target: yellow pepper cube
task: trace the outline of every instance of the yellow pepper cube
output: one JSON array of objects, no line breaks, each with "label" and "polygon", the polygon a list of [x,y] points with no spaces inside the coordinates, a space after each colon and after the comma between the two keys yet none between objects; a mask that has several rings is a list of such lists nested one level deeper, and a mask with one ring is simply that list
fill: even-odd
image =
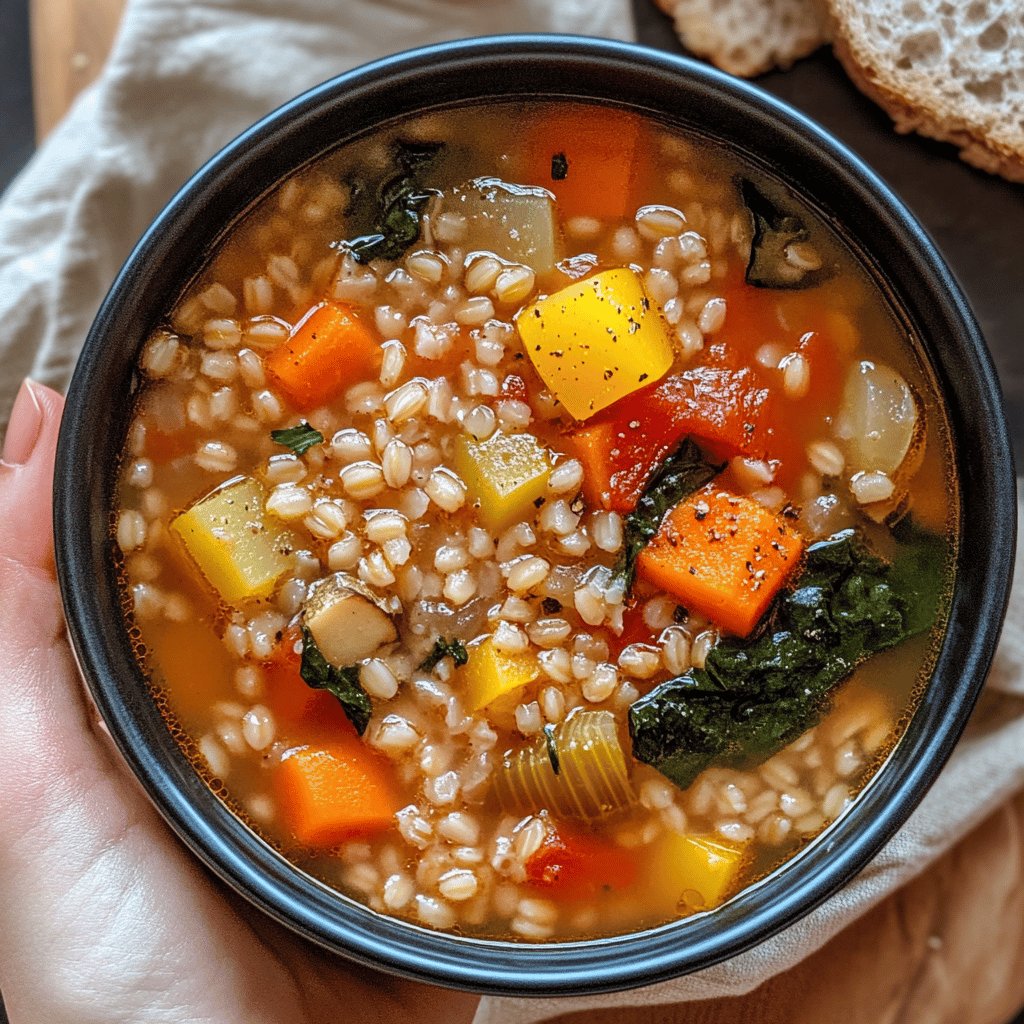
[{"label": "yellow pepper cube", "polygon": [[464,687],[467,709],[472,712],[478,711],[502,697],[513,694],[517,690],[535,680],[539,674],[539,667],[533,654],[510,654],[497,650],[490,637],[468,647],[469,660],[457,675]]},{"label": "yellow pepper cube", "polygon": [[727,843],[702,835],[685,835],[669,832],[653,845],[648,872],[651,892],[663,894],[666,901],[665,912],[676,912],[683,906],[692,911],[709,910],[721,904],[734,888],[741,868],[746,860],[745,846]]},{"label": "yellow pepper cube", "polygon": [[620,268],[603,272],[570,285],[526,307],[517,316],[517,325],[525,350],[549,390],[576,420],[582,421],[633,392],[660,379],[671,368],[675,352],[664,320],[657,306],[648,298],[639,275],[629,268]]},{"label": "yellow pepper cube", "polygon": [[457,440],[453,467],[466,484],[471,499],[477,504],[481,521],[493,532],[499,532],[518,520],[532,517],[534,503],[545,494],[547,481],[552,468],[550,453],[530,434],[505,434],[497,431],[486,440],[477,442],[461,434]]},{"label": "yellow pepper cube", "polygon": [[241,478],[227,484],[194,504],[174,519],[170,528],[176,534],[203,575],[227,603],[268,596],[290,562],[285,552],[291,536],[264,511],[265,494],[260,482],[250,478]]}]

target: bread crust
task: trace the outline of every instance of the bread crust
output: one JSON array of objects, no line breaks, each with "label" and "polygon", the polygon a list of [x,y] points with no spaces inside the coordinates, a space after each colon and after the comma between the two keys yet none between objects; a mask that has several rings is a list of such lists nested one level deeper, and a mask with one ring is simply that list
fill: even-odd
[{"label": "bread crust", "polygon": [[913,132],[957,146],[964,161],[982,170],[999,175],[1013,182],[1024,182],[1024,140],[1018,148],[990,135],[981,126],[929,105],[925,89],[917,96],[911,96],[899,90],[887,76],[884,68],[871,59],[866,47],[856,45],[840,10],[841,0],[829,0],[834,53],[858,89],[883,108],[893,120],[896,131],[903,133]]}]

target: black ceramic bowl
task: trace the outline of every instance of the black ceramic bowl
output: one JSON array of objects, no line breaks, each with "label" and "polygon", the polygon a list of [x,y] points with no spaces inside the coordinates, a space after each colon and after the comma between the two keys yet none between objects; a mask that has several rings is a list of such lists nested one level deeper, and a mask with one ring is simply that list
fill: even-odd
[{"label": "black ceramic bowl", "polygon": [[[522,36],[453,43],[397,56],[342,75],[275,111],[213,158],[167,206],[132,253],[97,315],[71,384],[59,445],[55,495],[56,552],[70,634],[91,694],[124,757],[172,828],[215,874],[267,913],[325,948],[398,974],[483,992],[521,994],[591,993],[653,983],[716,963],[760,942],[806,914],[851,878],[909,816],[947,759],[976,701],[997,641],[1010,581],[1016,517],[1013,469],[997,380],[982,338],[959,289],[930,239],[881,180],[821,128],[759,90],[690,61],[634,46],[576,38]],[[109,527],[117,465],[130,415],[138,348],[230,224],[283,176],[334,146],[393,117],[444,105],[509,96],[584,98],[629,106],[698,132],[740,153],[793,187],[836,226],[891,293],[894,303],[922,339],[946,400],[954,435],[963,523],[950,620],[932,680],[896,749],[849,811],[819,839],[760,883],[713,912],[639,933],[587,942],[525,945],[444,935],[381,915],[335,893],[296,869],[234,817],[203,783],[180,752],[148,693],[122,622]]]}]

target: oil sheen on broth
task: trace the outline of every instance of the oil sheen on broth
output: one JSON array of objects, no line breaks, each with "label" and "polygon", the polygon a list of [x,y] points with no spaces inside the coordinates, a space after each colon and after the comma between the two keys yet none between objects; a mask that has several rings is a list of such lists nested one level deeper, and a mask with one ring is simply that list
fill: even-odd
[{"label": "oil sheen on broth", "polygon": [[343,147],[284,181],[234,226],[140,353],[142,384],[125,448],[115,522],[129,616],[151,684],[187,754],[230,806],[296,864],[377,911],[468,934],[536,942],[623,933],[714,908],[783,861],[843,812],[892,746],[927,675],[944,620],[957,512],[946,421],[931,376],[879,287],[800,198],[724,151],[629,112],[596,106],[537,104],[452,110],[397,124]]}]

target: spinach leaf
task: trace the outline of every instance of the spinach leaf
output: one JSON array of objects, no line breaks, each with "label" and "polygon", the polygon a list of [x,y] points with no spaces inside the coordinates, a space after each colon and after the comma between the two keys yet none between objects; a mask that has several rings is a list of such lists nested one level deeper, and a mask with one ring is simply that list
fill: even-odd
[{"label": "spinach leaf", "polygon": [[613,580],[621,580],[628,591],[634,579],[637,557],[650,540],[656,535],[667,512],[681,501],[707,483],[722,470],[723,466],[710,464],[693,440],[687,439],[658,468],[634,508],[625,520],[623,549],[613,569]]},{"label": "spinach leaf", "polygon": [[822,269],[809,270],[791,265],[786,259],[786,248],[791,243],[807,241],[811,234],[800,217],[782,210],[748,179],[740,177],[737,180],[743,201],[751,215],[753,223],[753,234],[750,256],[745,274],[745,282],[756,287],[779,289],[801,289],[816,285],[829,274]]},{"label": "spinach leaf", "polygon": [[452,657],[456,667],[460,667],[468,663],[468,652],[463,642],[458,639],[447,640],[442,636],[435,640],[432,651],[419,666],[419,670],[432,671],[442,659],[448,656]]},{"label": "spinach leaf", "polygon": [[301,455],[311,448],[324,442],[324,436],[307,422],[303,421],[293,427],[274,430],[270,432],[271,439],[276,443],[289,448],[297,455]]},{"label": "spinach leaf", "polygon": [[364,734],[372,713],[372,705],[369,697],[359,682],[359,666],[350,666],[339,669],[330,664],[319,650],[309,630],[303,626],[302,631],[303,649],[300,667],[300,675],[307,685],[314,689],[326,690],[338,700],[345,714],[360,736]]},{"label": "spinach leaf", "polygon": [[[634,756],[685,789],[709,765],[738,765],[774,754],[817,722],[828,707],[831,689],[850,675],[861,661],[931,627],[934,622],[943,573],[935,556],[945,541],[921,530],[892,565],[871,554],[854,530],[846,530],[808,547],[804,569],[794,586],[780,593],[755,636],[723,640],[707,654],[706,663],[662,684],[632,705],[629,716]],[[923,574],[920,582],[910,583],[915,571]]]},{"label": "spinach leaf", "polygon": [[349,240],[347,247],[357,261],[367,262],[373,259],[395,260],[417,241],[420,235],[422,213],[432,198],[439,194],[437,190],[425,188],[419,182],[419,173],[432,167],[443,147],[443,143],[416,143],[398,142],[395,152],[395,162],[401,170],[382,184],[377,194],[378,212],[374,232]]}]

